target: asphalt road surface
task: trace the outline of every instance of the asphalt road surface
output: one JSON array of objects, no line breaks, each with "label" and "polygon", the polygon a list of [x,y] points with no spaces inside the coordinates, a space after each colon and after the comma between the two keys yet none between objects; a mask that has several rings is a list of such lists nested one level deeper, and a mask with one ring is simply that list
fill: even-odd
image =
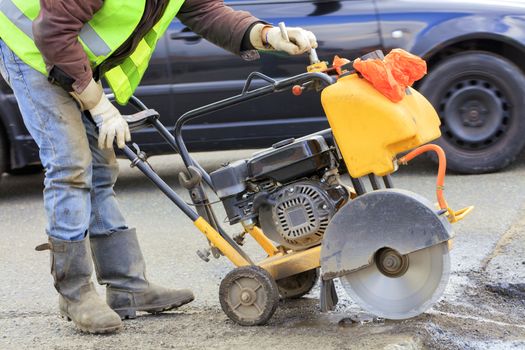
[{"label": "asphalt road surface", "polygon": [[[134,320],[128,320],[120,333],[109,336],[86,335],[75,330],[72,324],[58,317],[57,296],[49,273],[49,252],[35,252],[34,247],[46,240],[44,233],[45,219],[42,201],[42,174],[22,176],[3,176],[0,186],[0,349],[108,349],[112,348],[243,349],[525,349],[525,159],[521,159],[512,167],[501,173],[475,176],[448,175],[447,179],[446,196],[453,209],[475,204],[475,212],[454,227],[457,235],[451,253],[452,275],[444,296],[431,310],[413,319],[401,321],[376,321],[346,297],[339,286],[340,302],[334,312],[320,313],[318,303],[318,288],[300,300],[282,302],[267,326],[247,328],[234,324],[221,311],[218,299],[218,287],[222,278],[233,266],[224,258],[206,263],[198,258],[195,251],[206,246],[206,241],[189,220],[146,179],[135,169],[130,169],[126,161],[121,161],[121,174],[116,190],[130,226],[136,227],[147,263],[150,280],[167,286],[192,288],[196,296],[194,302],[175,311],[158,316],[144,314]],[[396,187],[409,189],[434,200],[435,167],[430,161],[416,160],[413,165],[400,170],[394,177]],[[150,162],[177,192],[188,198],[176,179],[181,168],[181,160],[176,156],[153,157]],[[226,161],[248,157],[251,151],[196,154],[196,158],[210,171]],[[263,257],[255,245],[248,243],[248,251],[255,257]],[[229,227],[231,233],[237,233],[239,227]],[[217,205],[220,219],[225,216]]]}]

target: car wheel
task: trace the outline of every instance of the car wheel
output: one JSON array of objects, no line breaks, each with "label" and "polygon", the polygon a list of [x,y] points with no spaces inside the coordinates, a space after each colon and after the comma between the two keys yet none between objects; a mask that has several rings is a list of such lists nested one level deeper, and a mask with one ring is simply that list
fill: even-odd
[{"label": "car wheel", "polygon": [[446,150],[448,167],[453,170],[464,173],[482,173],[496,171],[509,165],[519,154],[525,145],[525,100],[523,96],[525,89],[525,78],[523,72],[511,62],[494,54],[477,51],[472,51],[451,56],[432,69],[419,88],[420,92],[427,97],[436,109],[441,119],[442,137],[435,142]]}]

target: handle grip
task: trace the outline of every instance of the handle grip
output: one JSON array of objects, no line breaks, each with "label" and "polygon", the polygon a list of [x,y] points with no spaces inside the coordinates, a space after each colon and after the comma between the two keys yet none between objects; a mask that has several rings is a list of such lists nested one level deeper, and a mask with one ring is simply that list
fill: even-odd
[{"label": "handle grip", "polygon": [[279,22],[278,25],[280,29],[281,35],[283,39],[284,40],[288,42],[290,41],[289,38],[288,34],[286,30],[286,27],[284,22]]}]

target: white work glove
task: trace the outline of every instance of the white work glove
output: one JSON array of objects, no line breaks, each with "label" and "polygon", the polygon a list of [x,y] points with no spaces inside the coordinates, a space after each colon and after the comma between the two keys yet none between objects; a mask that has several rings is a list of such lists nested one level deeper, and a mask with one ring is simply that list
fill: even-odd
[{"label": "white work glove", "polygon": [[131,137],[129,127],[126,121],[118,110],[107,98],[105,94],[103,94],[99,102],[96,106],[89,110],[99,130],[98,143],[99,148],[103,149],[106,148],[112,148],[115,137],[117,141],[117,146],[120,148],[124,148],[126,141],[130,141]]},{"label": "white work glove", "polygon": [[252,27],[250,34],[250,40],[255,49],[260,50],[272,50],[283,51],[291,55],[296,55],[308,52],[318,46],[315,35],[311,32],[298,27],[285,28],[289,38],[289,41],[283,38],[280,28],[262,24],[259,23]]},{"label": "white work glove", "polygon": [[73,92],[72,95],[80,104],[82,110],[89,110],[89,111],[99,130],[98,145],[100,149],[108,148],[112,148],[116,136],[118,148],[123,148],[126,141],[130,141],[131,137],[129,127],[126,121],[118,110],[108,99],[104,93],[102,86],[92,79],[84,91],[80,94]]}]

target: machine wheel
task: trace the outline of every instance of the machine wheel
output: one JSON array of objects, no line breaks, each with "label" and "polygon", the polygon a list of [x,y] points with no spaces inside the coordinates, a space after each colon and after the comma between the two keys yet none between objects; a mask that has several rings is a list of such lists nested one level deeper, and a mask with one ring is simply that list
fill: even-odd
[{"label": "machine wheel", "polygon": [[447,154],[447,163],[450,169],[464,173],[483,173],[499,170],[510,164],[518,155],[525,145],[525,103],[521,92],[525,89],[525,76],[517,66],[504,58],[491,53],[480,51],[470,51],[450,56],[431,69],[428,75],[419,87],[420,92],[427,97],[440,115],[442,136],[436,143],[443,147]]},{"label": "machine wheel", "polygon": [[313,269],[304,272],[281,279],[276,281],[278,287],[279,293],[283,299],[292,299],[299,298],[306,294],[313,288],[317,281],[319,276],[318,269]]},{"label": "machine wheel", "polygon": [[245,326],[261,325],[266,323],[273,315],[278,305],[279,299],[279,292],[276,282],[268,272],[259,266],[245,266],[234,269],[227,274],[220,284],[219,297],[222,309],[230,319],[239,324]]},{"label": "machine wheel", "polygon": [[366,267],[342,276],[341,281],[348,295],[365,310],[383,318],[392,319],[405,319],[419,315],[431,307],[442,295],[448,282],[450,271],[450,263],[448,242],[443,242],[436,245],[413,252],[403,256],[391,248],[383,248],[375,253],[373,263]]}]

